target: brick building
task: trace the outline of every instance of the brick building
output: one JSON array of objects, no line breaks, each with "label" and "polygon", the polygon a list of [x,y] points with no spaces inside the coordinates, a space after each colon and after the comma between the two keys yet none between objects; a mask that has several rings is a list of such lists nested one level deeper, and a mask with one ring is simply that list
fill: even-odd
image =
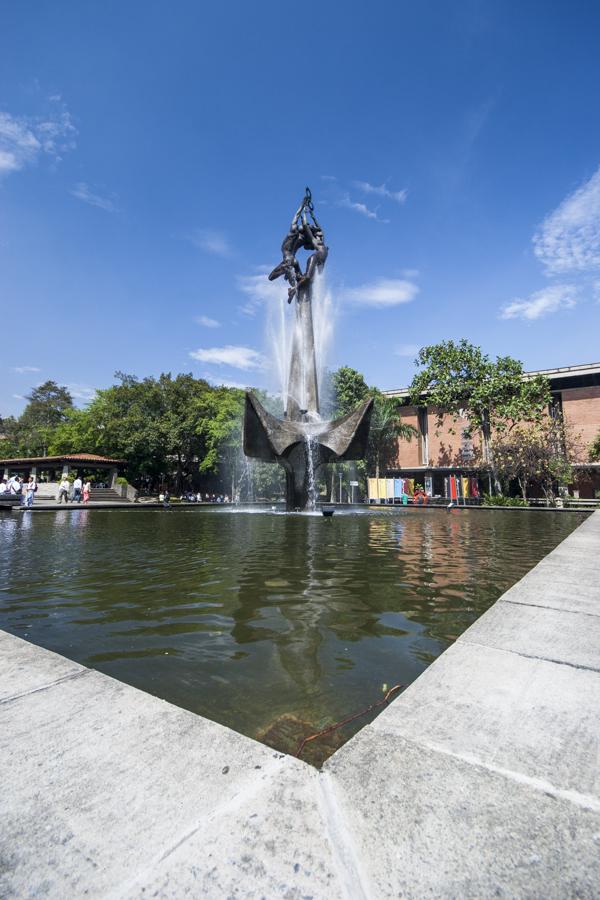
[{"label": "brick building", "polygon": [[[425,406],[417,408],[408,404],[408,388],[385,392],[387,396],[404,398],[406,402],[401,411],[402,422],[414,426],[419,436],[409,441],[398,440],[398,462],[385,473],[387,480],[387,498],[393,490],[388,483],[393,479],[408,479],[410,483],[421,483],[431,495],[446,497],[451,496],[451,477],[459,483],[458,492],[464,484],[467,493],[470,487],[464,481],[470,482],[472,490],[491,491],[488,474],[483,472],[476,464],[480,447],[478,436],[469,439],[463,432],[469,422],[465,419],[454,421],[448,416],[440,429],[437,423],[436,409]],[[584,499],[593,498],[600,487],[600,463],[591,463],[589,457],[590,445],[600,432],[600,363],[596,363],[530,372],[525,376],[544,375],[549,379],[552,396],[552,407],[561,411],[565,419],[580,435],[584,450],[581,458],[575,461],[577,477],[570,489],[571,493]],[[370,493],[374,490],[381,496],[384,487],[373,488],[371,478]]]}]

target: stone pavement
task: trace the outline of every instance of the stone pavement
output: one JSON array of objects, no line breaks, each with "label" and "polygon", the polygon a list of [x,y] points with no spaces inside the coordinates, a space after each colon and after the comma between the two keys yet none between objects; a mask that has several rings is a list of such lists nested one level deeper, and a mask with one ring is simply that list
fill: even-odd
[{"label": "stone pavement", "polygon": [[7,634],[0,632],[0,897],[283,897],[288,898],[473,897],[600,897],[600,512],[595,513],[458,639],[408,690],[330,759],[321,772],[225,728]]}]

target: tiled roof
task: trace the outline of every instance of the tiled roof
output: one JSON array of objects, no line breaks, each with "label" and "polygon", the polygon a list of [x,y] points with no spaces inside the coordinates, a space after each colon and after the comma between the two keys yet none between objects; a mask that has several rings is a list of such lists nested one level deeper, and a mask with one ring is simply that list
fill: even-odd
[{"label": "tiled roof", "polygon": [[48,456],[42,457],[20,458],[0,459],[0,465],[48,465],[65,463],[90,463],[100,465],[120,465],[125,464],[123,460],[114,459],[94,454],[86,453],[81,453],[77,454],[68,454],[60,456]]}]

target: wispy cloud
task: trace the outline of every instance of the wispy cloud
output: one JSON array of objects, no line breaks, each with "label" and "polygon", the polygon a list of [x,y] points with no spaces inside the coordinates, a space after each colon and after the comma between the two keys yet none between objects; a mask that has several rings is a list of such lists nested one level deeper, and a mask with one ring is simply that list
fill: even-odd
[{"label": "wispy cloud", "polygon": [[11,367],[11,371],[20,374],[37,373],[41,371],[41,369],[37,367],[33,366],[29,366],[17,366]]},{"label": "wispy cloud", "polygon": [[568,196],[561,203],[542,223],[534,237],[534,252],[549,274],[583,273],[600,268],[600,166],[589,180]]},{"label": "wispy cloud", "polygon": [[401,205],[405,203],[408,193],[406,189],[395,191],[390,190],[385,183],[378,185],[374,185],[366,181],[353,181],[354,187],[366,194],[372,194],[390,199]]},{"label": "wispy cloud", "polygon": [[232,255],[232,249],[226,237],[222,232],[205,229],[197,229],[186,236],[186,238],[191,244],[204,252],[221,257],[228,257]]},{"label": "wispy cloud", "polygon": [[77,131],[72,122],[70,114],[61,99],[52,100],[48,115],[35,117],[15,116],[7,112],[0,112],[0,176],[11,174],[37,162],[44,154],[53,163],[58,163],[65,153],[75,148]]},{"label": "wispy cloud", "polygon": [[193,318],[197,324],[207,328],[211,328],[212,329],[220,327],[221,323],[214,319],[204,315],[199,315]]},{"label": "wispy cloud", "polygon": [[190,352],[190,357],[201,362],[227,366],[244,370],[258,370],[266,368],[267,363],[264,357],[257,351],[249,347],[228,345],[223,347],[200,349]]},{"label": "wispy cloud", "polygon": [[85,182],[80,182],[70,191],[71,195],[85,203],[111,213],[118,211],[117,198],[115,194],[103,195],[93,192]]},{"label": "wispy cloud", "polygon": [[214,386],[220,386],[230,388],[234,388],[242,390],[246,390],[251,386],[246,383],[219,377],[205,371],[202,376]]},{"label": "wispy cloud", "polygon": [[68,383],[66,386],[73,399],[77,400],[81,400],[85,402],[92,400],[96,396],[97,390],[94,388],[85,384],[77,383]]},{"label": "wispy cloud", "polygon": [[[338,207],[349,209],[370,220],[388,224],[390,220],[382,217],[379,212],[379,206],[372,208],[365,203],[352,197],[350,192],[334,175],[320,175],[322,183],[323,181],[328,202]],[[407,200],[407,190],[393,191],[386,184],[376,185],[368,181],[357,180],[352,182],[352,188],[366,194],[379,197],[386,201],[390,200],[398,204],[402,204]]]},{"label": "wispy cloud", "polygon": [[390,279],[381,278],[354,288],[348,289],[342,293],[342,300],[359,305],[383,308],[391,307],[410,302],[418,295],[420,289],[413,282],[401,279]]},{"label": "wispy cloud", "polygon": [[397,356],[404,357],[415,358],[420,350],[420,346],[415,344],[402,344],[395,348],[395,353]]},{"label": "wispy cloud", "polygon": [[337,201],[337,205],[343,208],[350,209],[370,219],[378,221],[383,223],[388,224],[390,220],[380,218],[377,209],[370,209],[366,204],[357,201],[353,201],[348,193],[343,193]]},{"label": "wispy cloud", "polygon": [[261,267],[262,271],[258,274],[247,276],[238,276],[237,281],[238,287],[248,298],[246,303],[238,309],[249,318],[255,316],[257,311],[266,303],[281,303],[287,294],[286,283],[282,278],[275,281],[269,281],[267,277],[268,267]]},{"label": "wispy cloud", "polygon": [[[500,318],[505,319],[517,318],[532,321],[574,306],[586,296],[595,297],[598,287],[597,273],[600,268],[600,166],[589,179],[569,195],[546,217],[533,235],[534,254],[543,266],[550,283],[525,299],[517,298],[501,307]],[[570,283],[557,283],[553,279],[561,275],[569,275]]]},{"label": "wispy cloud", "polygon": [[554,312],[564,309],[572,308],[576,305],[578,289],[574,284],[554,284],[546,287],[534,293],[527,299],[517,298],[504,306],[499,316],[504,319],[518,318],[528,320],[535,320]]},{"label": "wispy cloud", "polygon": [[25,401],[26,399],[26,397],[22,395],[16,393],[12,395],[13,398],[21,401]]}]

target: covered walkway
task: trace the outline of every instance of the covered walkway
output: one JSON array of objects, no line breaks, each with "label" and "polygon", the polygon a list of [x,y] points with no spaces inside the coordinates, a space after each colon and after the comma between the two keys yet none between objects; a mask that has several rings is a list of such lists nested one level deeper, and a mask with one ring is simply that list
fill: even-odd
[{"label": "covered walkway", "polygon": [[38,491],[35,498],[35,504],[55,501],[58,491],[58,484],[62,478],[77,475],[91,479],[93,484],[91,500],[120,500],[122,493],[117,482],[119,468],[125,465],[125,461],[88,453],[78,453],[58,456],[30,457],[0,459],[1,477],[8,480],[12,475],[20,475],[26,482],[31,475],[38,481]]}]

